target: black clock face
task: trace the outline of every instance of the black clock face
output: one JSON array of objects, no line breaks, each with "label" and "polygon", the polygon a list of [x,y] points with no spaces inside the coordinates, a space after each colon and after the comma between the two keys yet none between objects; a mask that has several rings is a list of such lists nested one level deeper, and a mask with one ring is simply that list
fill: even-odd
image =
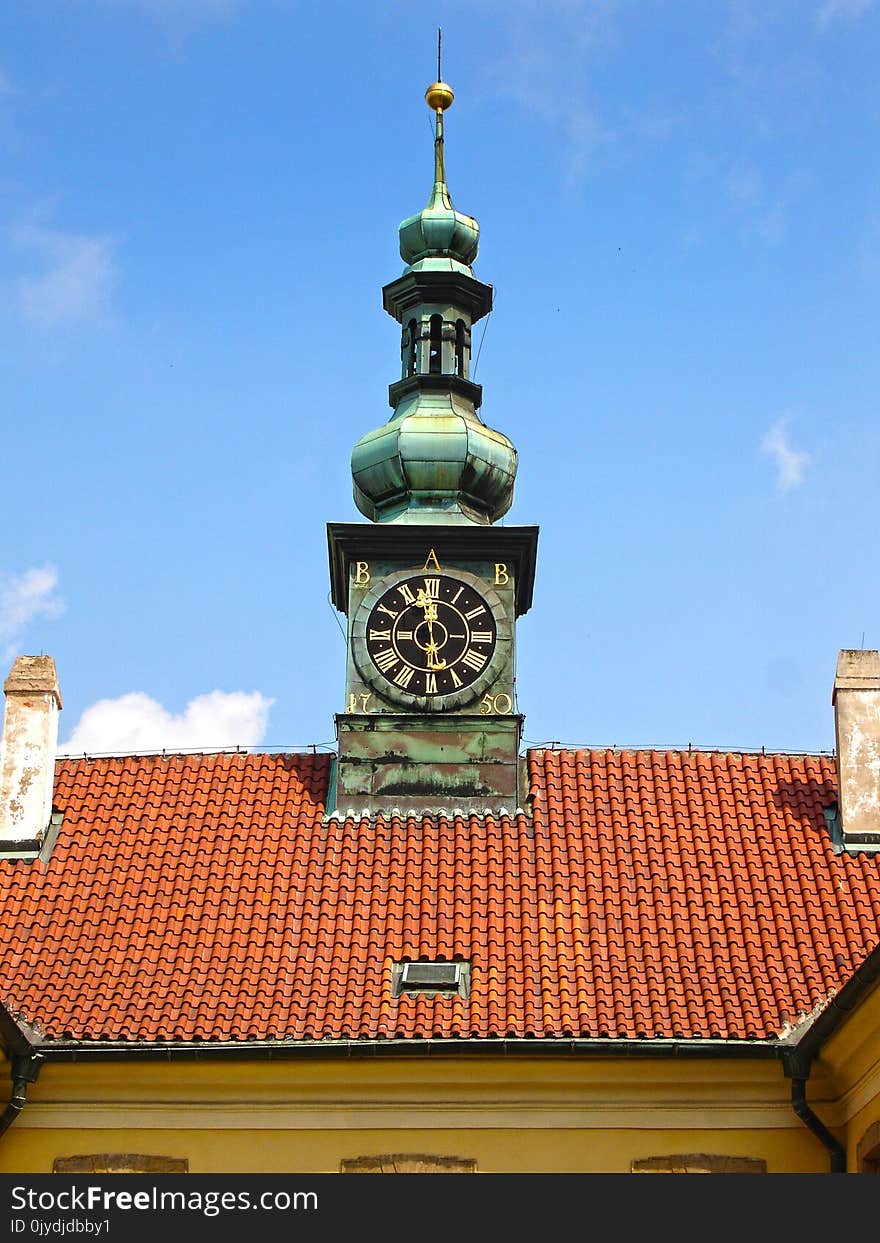
[{"label": "black clock face", "polygon": [[415,696],[450,696],[471,686],[485,671],[495,651],[498,636],[495,617],[487,602],[475,587],[454,577],[441,574],[421,573],[399,580],[378,597],[367,618],[365,636],[366,653],[378,673],[390,684],[402,691]]}]

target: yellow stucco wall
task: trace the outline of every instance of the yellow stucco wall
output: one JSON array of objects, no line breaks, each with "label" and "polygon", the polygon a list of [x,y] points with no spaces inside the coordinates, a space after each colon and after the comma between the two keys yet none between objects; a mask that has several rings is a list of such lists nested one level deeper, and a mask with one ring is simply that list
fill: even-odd
[{"label": "yellow stucco wall", "polygon": [[859,1004],[822,1048],[817,1067],[827,1080],[838,1103],[838,1113],[845,1126],[848,1171],[858,1172],[857,1148],[872,1124],[880,1123],[880,983]]},{"label": "yellow stucco wall", "polygon": [[51,1173],[53,1158],[96,1152],[139,1153],[145,1155],[188,1158],[191,1173],[339,1173],[341,1159],[384,1153],[412,1153],[475,1159],[477,1172],[572,1173],[628,1173],[635,1158],[695,1152],[765,1158],[769,1172],[826,1172],[827,1165],[822,1148],[796,1131],[732,1132],[667,1132],[622,1131],[402,1130],[389,1137],[388,1130],[366,1130],[344,1134],[335,1131],[235,1132],[117,1130],[98,1133],[66,1130],[40,1134],[24,1129],[4,1140],[3,1173]]},{"label": "yellow stucco wall", "polygon": [[[191,1172],[338,1172],[342,1159],[395,1151],[476,1159],[479,1172],[628,1172],[635,1159],[693,1152],[764,1158],[770,1172],[825,1172],[828,1168],[828,1153],[791,1110],[789,1084],[778,1061],[658,1059],[440,1058],[181,1062],[49,1063],[31,1088],[24,1111],[0,1141],[0,1172],[49,1172],[56,1157],[101,1152],[123,1152],[188,1158]],[[812,1104],[830,1091],[819,1076],[810,1086]]]}]

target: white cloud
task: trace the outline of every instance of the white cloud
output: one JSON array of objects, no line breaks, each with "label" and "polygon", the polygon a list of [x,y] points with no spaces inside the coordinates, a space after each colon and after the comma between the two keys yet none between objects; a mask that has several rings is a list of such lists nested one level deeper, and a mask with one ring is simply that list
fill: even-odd
[{"label": "white cloud", "polygon": [[0,640],[4,645],[4,659],[10,659],[20,653],[20,642],[29,625],[39,617],[54,618],[64,612],[64,604],[58,593],[58,574],[55,566],[47,565],[43,567],[30,569],[17,576],[13,575],[0,576]]},{"label": "white cloud", "polygon": [[776,204],[763,213],[748,226],[749,233],[768,245],[775,245],[780,243],[784,238],[787,231],[788,220],[785,208],[780,204]]},{"label": "white cloud", "polygon": [[783,418],[776,422],[764,437],[761,444],[761,452],[773,458],[777,469],[777,487],[779,491],[785,493],[799,486],[804,482],[806,470],[812,456],[806,451],[796,449],[790,444],[787,429],[787,419]]},{"label": "white cloud", "polygon": [[188,15],[199,17],[226,16],[236,9],[239,0],[100,0],[104,7],[116,9],[134,9],[152,15],[162,17],[170,15]]},{"label": "white cloud", "polygon": [[493,60],[486,64],[485,84],[499,96],[512,99],[519,110],[555,134],[565,180],[572,186],[582,181],[598,151],[631,148],[638,143],[655,145],[666,140],[681,123],[680,115],[653,102],[648,106],[632,107],[622,94],[612,111],[596,107],[593,80],[594,66],[607,49],[620,43],[620,26],[634,7],[619,0],[475,0],[496,16],[497,37],[493,42]]},{"label": "white cloud", "polygon": [[846,20],[856,20],[873,7],[874,0],[825,0],[818,13],[817,20],[820,28],[825,28],[838,18]]},{"label": "white cloud", "polygon": [[483,0],[489,9],[499,9],[499,57],[495,64],[488,66],[488,79],[498,94],[511,98],[523,109],[562,134],[568,179],[575,182],[582,177],[598,144],[611,140],[611,135],[589,102],[588,72],[595,49],[612,38],[618,0],[503,0]]},{"label": "white cloud", "polygon": [[166,750],[216,750],[237,746],[248,747],[257,745],[264,737],[270,709],[274,701],[257,692],[224,692],[216,690],[192,699],[180,714],[175,715],[145,693],[131,692],[114,699],[100,700],[86,709],[68,739],[58,747],[60,752],[73,754],[136,753]]},{"label": "white cloud", "polygon": [[764,178],[760,170],[753,167],[738,167],[730,170],[725,179],[728,196],[735,210],[742,220],[743,235],[749,239],[755,239],[767,245],[776,245],[784,239],[788,223],[786,210],[782,203],[769,201],[764,186]]},{"label": "white cloud", "polygon": [[730,197],[739,206],[751,208],[760,202],[763,196],[763,177],[760,171],[753,167],[732,169],[726,176],[726,183]]},{"label": "white cloud", "polygon": [[239,0],[97,0],[104,8],[123,11],[133,11],[141,14],[168,29],[180,32],[191,27],[200,21],[228,18],[238,9]]},{"label": "white cloud", "polygon": [[867,218],[864,223],[860,240],[858,257],[861,270],[866,277],[874,279],[880,276],[880,215]]},{"label": "white cloud", "polygon": [[47,325],[91,318],[103,310],[108,300],[114,274],[111,243],[107,238],[70,233],[33,226],[25,226],[15,231],[14,238],[19,246],[37,253],[44,268],[40,273],[19,277],[17,290],[19,311],[31,322]]}]

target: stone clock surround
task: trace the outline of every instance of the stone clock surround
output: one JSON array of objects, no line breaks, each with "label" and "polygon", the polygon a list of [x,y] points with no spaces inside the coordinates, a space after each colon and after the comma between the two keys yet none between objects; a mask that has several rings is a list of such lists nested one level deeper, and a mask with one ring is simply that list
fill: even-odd
[{"label": "stone clock surround", "polygon": [[[499,594],[499,589],[512,604],[513,584],[505,563],[477,563],[474,571],[442,566],[432,546],[421,564],[388,571],[377,570],[375,562],[359,562],[363,586],[358,583],[357,562],[350,587],[350,645],[353,667],[367,686],[358,689],[350,675],[346,709],[351,712],[356,704],[365,711],[370,701],[363,696],[370,687],[386,712],[399,706],[426,711],[470,710],[489,690],[504,697],[500,705],[488,704],[497,711],[512,712],[514,707],[511,637],[508,609]],[[466,638],[455,650],[466,658],[472,633],[482,633],[457,610],[452,611],[452,597],[461,594],[467,603],[480,608],[489,628],[472,648],[481,669],[462,660],[451,664],[461,672],[454,682],[444,668],[435,675],[436,691],[430,694],[421,684],[428,682],[420,667],[395,658],[396,646],[392,637],[399,623],[383,616],[382,610],[389,605],[408,620],[418,616],[421,606],[417,597],[408,603],[401,593],[407,589],[410,596],[422,585],[432,583],[439,594],[434,606],[439,614],[434,624],[443,645],[438,657],[453,656],[449,641],[449,616],[454,616]],[[370,639],[377,624],[388,630],[388,639],[377,644]],[[376,663],[381,648],[391,662],[386,674]],[[400,669],[411,674],[406,683],[398,681]]]}]

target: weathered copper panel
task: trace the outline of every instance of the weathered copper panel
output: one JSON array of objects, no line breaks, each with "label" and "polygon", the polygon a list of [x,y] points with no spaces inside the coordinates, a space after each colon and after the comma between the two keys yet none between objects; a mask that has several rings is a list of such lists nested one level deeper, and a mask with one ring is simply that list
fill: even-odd
[{"label": "weathered copper panel", "polygon": [[339,746],[336,802],[338,809],[367,805],[373,811],[399,806],[420,810],[460,806],[478,810],[503,806],[512,811],[521,804],[518,755],[523,719],[518,715],[497,718],[470,716],[377,718],[343,713],[336,717]]}]

